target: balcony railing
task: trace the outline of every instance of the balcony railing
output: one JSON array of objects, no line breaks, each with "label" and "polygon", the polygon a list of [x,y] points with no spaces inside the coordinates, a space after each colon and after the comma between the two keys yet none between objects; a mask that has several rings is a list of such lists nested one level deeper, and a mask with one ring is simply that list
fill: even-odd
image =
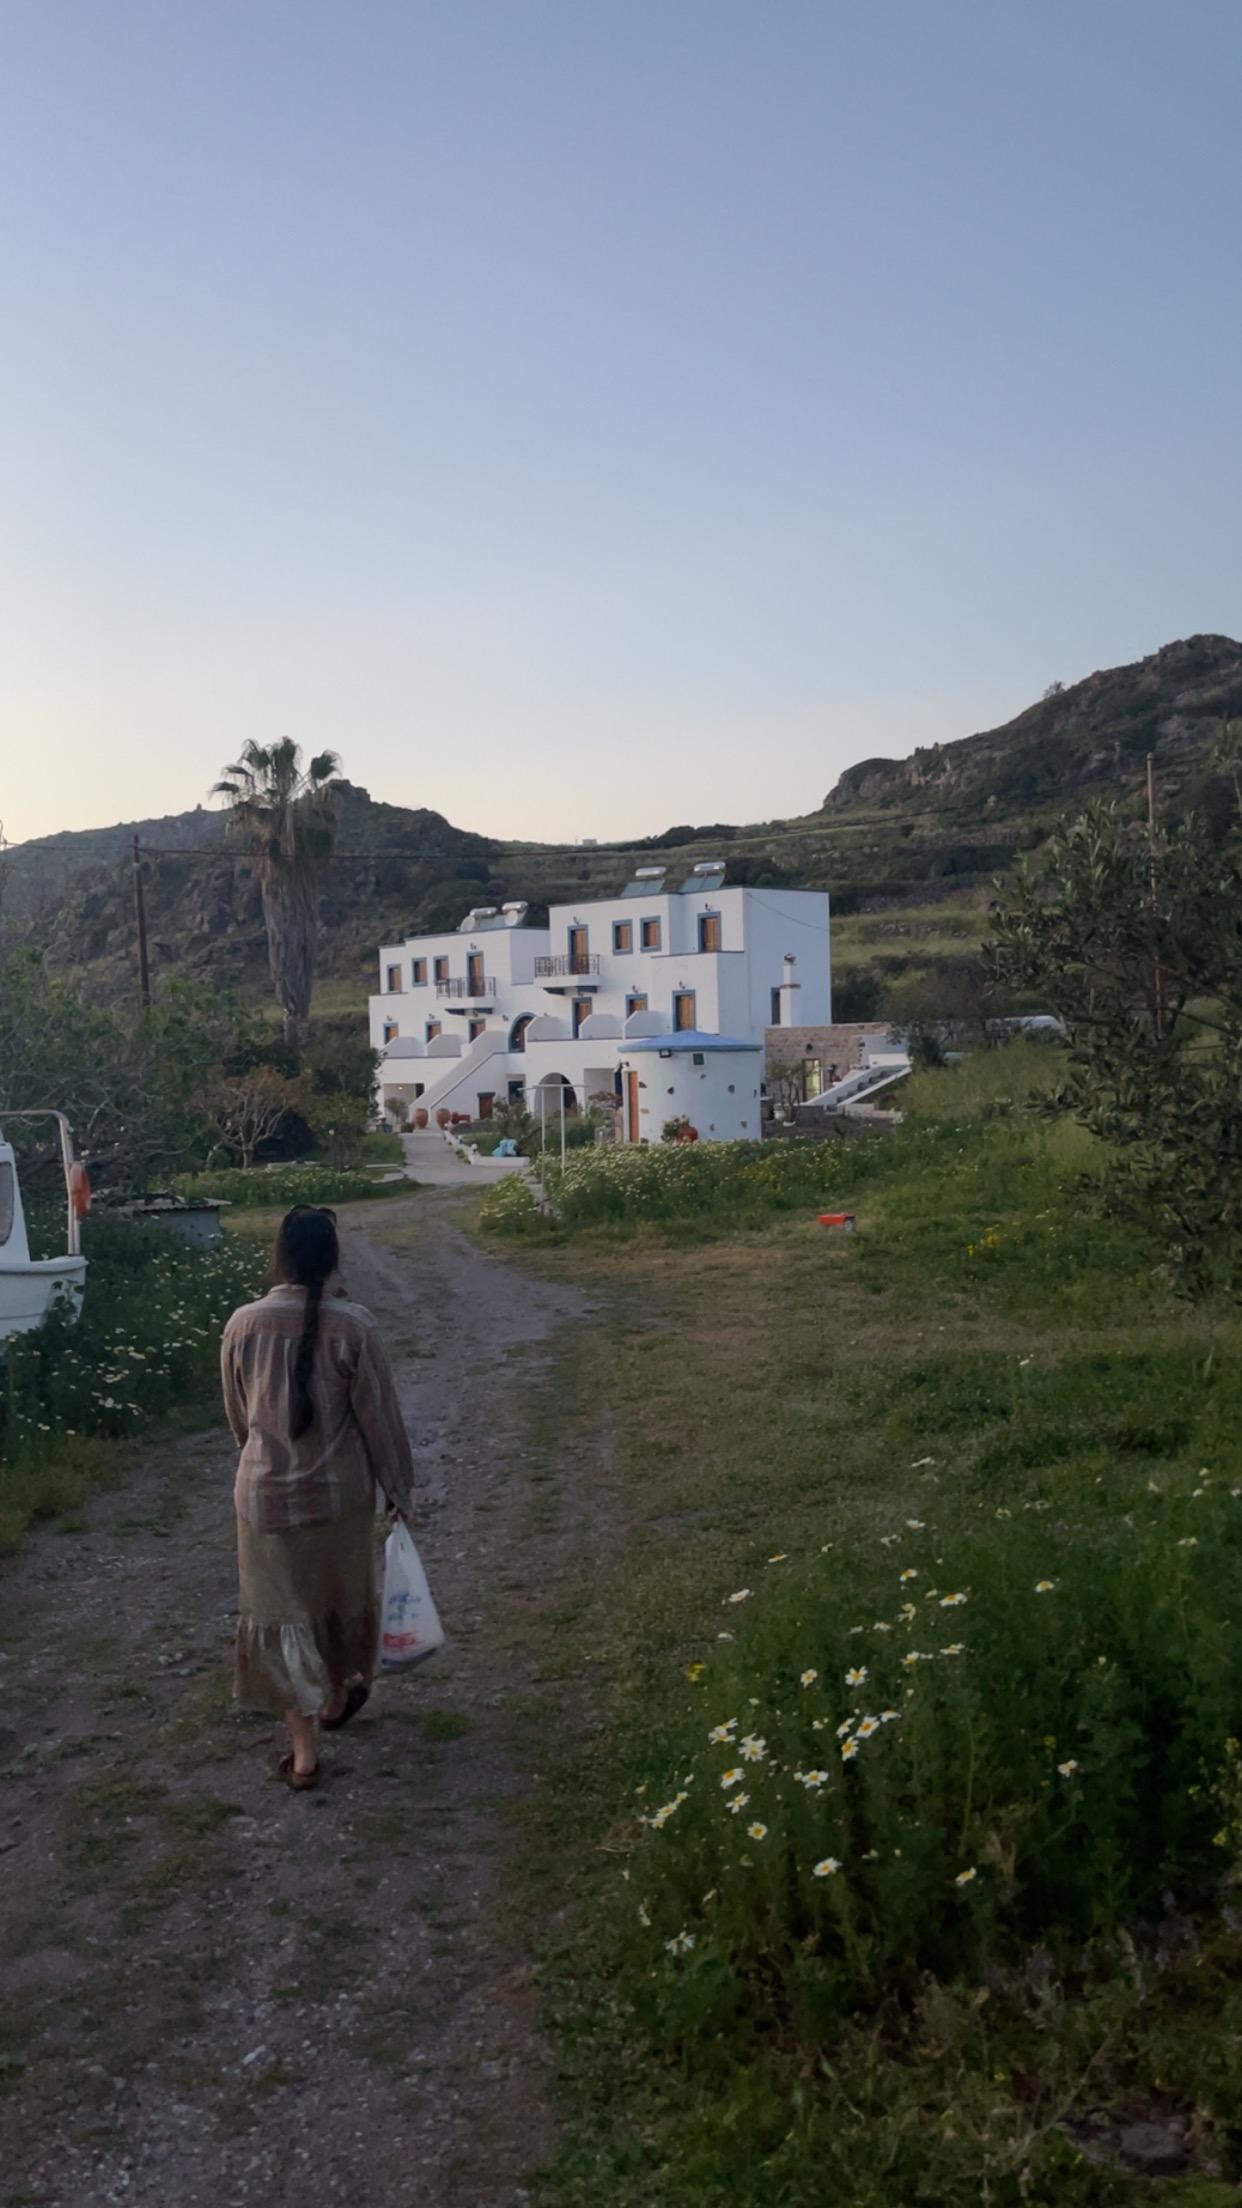
[{"label": "balcony railing", "polygon": [[565,956],[551,956],[535,957],[534,968],[536,978],[587,977],[598,975],[602,967],[599,954],[578,953]]},{"label": "balcony railing", "polygon": [[495,997],[496,985],[494,977],[485,975],[477,978],[477,986],[468,978],[453,977],[437,979],[435,986],[438,996],[478,1000]]}]

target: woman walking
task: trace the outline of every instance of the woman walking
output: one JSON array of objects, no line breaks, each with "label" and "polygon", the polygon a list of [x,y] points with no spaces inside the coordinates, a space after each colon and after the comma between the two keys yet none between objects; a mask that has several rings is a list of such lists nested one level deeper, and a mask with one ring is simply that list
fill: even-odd
[{"label": "woman walking", "polygon": [[240,1591],[234,1691],[243,1705],[284,1716],[292,1746],[278,1763],[278,1776],[300,1791],[319,1779],[317,1726],[335,1730],[350,1721],[368,1698],[379,1630],[373,1534],[377,1483],[399,1515],[409,1516],[414,1463],[386,1352],[371,1313],[349,1299],[338,1277],[339,1247],[334,1215],[327,1210],[298,1206],[281,1223],[275,1249],[275,1286],[261,1299],[236,1310],[225,1327],[220,1358],[226,1414],[241,1451],[235,1485]]}]

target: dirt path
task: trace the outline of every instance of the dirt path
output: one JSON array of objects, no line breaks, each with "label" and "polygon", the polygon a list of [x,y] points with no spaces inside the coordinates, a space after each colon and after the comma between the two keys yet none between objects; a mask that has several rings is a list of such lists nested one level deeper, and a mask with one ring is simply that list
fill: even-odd
[{"label": "dirt path", "polygon": [[576,1298],[479,1253],[457,1227],[450,1193],[356,1212],[346,1240],[348,1284],[384,1318],[422,1474],[421,1542],[452,1641],[446,1656],[408,1680],[382,1683],[360,1721],[325,1748],[328,1784],[293,1797],[268,1777],[274,1727],[230,1710],[227,1664],[235,1602],[230,1445],[219,1431],[155,1452],[124,1490],[94,1506],[85,1535],[40,1535],[1,1580],[4,1704],[0,1719],[0,2085],[9,2070],[0,2197],[8,2208],[99,2208],[114,2201],[161,2208],[309,2208],[339,2200],[391,2208],[500,2208],[520,2201],[552,2138],[524,1940],[507,1899],[506,1866],[531,1778],[529,1749],[560,1687],[539,1677],[539,1617],[549,1591],[571,1583],[577,1509],[534,1440],[530,1422],[557,1334],[583,1310]]}]

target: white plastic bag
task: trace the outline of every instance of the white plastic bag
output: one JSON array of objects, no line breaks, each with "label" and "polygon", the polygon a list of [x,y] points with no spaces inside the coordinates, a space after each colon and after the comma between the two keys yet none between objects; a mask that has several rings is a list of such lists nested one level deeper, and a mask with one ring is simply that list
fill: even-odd
[{"label": "white plastic bag", "polygon": [[405,1523],[399,1520],[387,1538],[380,1629],[379,1661],[382,1671],[395,1672],[411,1668],[442,1648],[445,1637],[415,1543]]}]

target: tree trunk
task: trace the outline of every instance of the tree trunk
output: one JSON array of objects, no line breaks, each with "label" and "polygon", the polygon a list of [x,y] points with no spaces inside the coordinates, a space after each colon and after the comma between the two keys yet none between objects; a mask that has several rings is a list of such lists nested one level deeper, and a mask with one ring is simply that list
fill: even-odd
[{"label": "tree trunk", "polygon": [[297,1047],[305,1041],[309,1027],[309,1014],[313,988],[318,916],[318,884],[307,876],[283,874],[274,869],[260,882],[271,976],[282,1011],[285,1041]]}]

